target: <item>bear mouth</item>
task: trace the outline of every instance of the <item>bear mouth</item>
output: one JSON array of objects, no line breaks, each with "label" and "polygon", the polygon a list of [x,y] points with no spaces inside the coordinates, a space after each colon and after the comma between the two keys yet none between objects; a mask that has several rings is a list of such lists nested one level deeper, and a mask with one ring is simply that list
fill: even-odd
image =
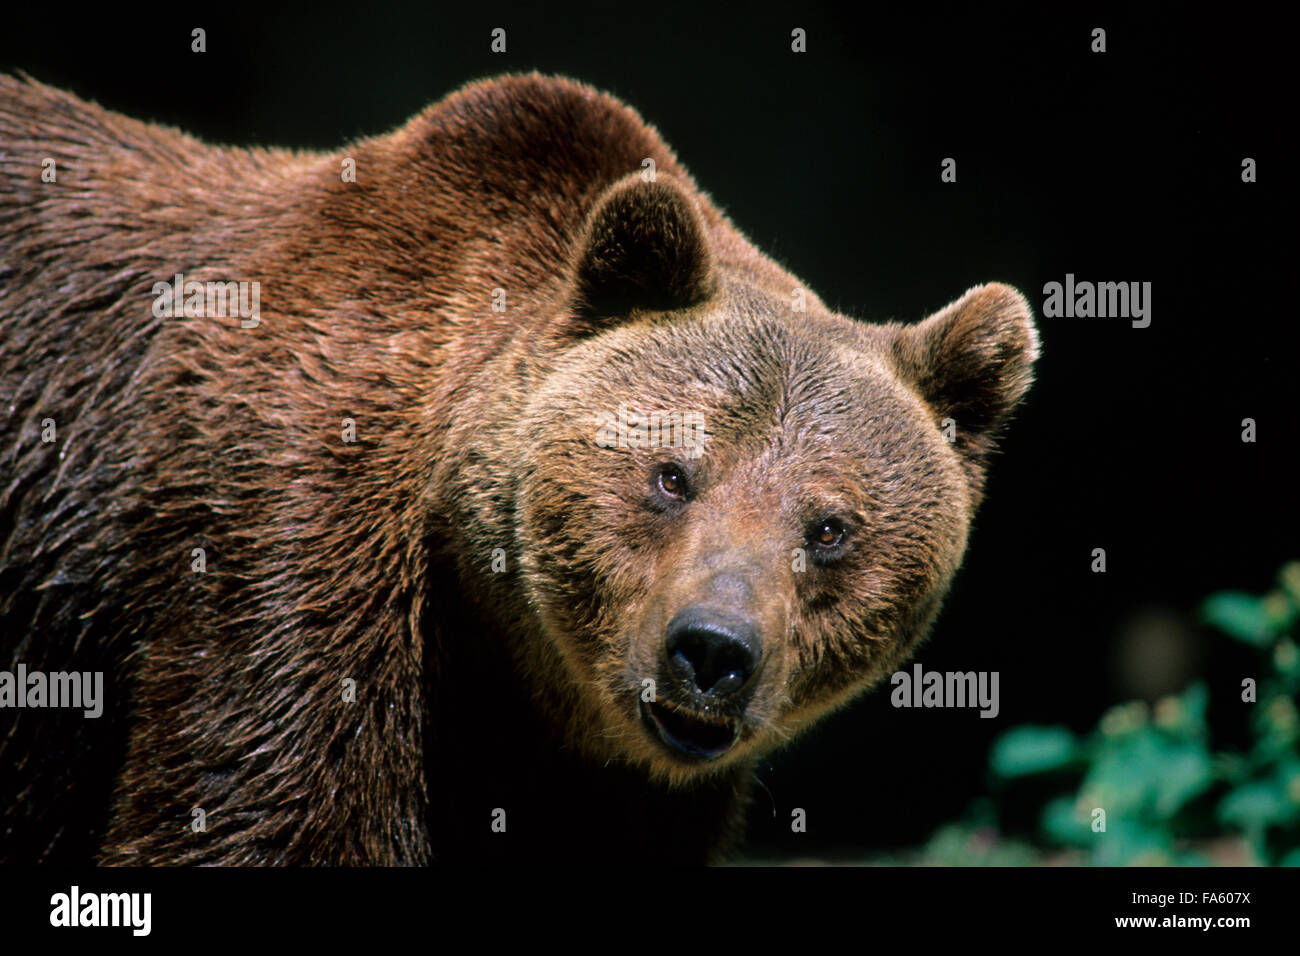
[{"label": "bear mouth", "polygon": [[716,759],[732,749],[739,740],[742,728],[739,720],[701,714],[664,701],[641,703],[642,719],[667,747],[689,757],[706,760]]}]

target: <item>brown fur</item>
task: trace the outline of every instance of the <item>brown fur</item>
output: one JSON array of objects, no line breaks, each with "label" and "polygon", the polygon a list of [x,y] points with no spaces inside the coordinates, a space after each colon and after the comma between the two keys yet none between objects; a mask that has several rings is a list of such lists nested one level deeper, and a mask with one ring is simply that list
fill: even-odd
[{"label": "brown fur", "polygon": [[[1,857],[67,861],[88,853],[107,863],[398,863],[556,855],[567,860],[706,860],[735,843],[752,759],[896,668],[925,634],[960,561],[997,429],[1028,386],[1037,342],[1024,300],[1007,286],[981,286],[920,326],[865,325],[831,313],[809,292],[806,313],[790,311],[797,280],[751,246],[701,193],[654,131],[627,107],[580,84],[530,75],[473,83],[393,132],[330,155],[212,148],[178,132],[136,122],[36,83],[0,77],[0,665],[111,671],[106,720],[9,710],[4,717]],[[739,745],[714,762],[680,760],[636,719],[641,678],[660,676],[664,628],[676,609],[709,595],[710,567],[743,572],[763,638],[762,669],[750,702],[721,715],[745,724]],[[703,411],[706,453],[685,465],[697,495],[676,511],[647,502],[649,472],[665,451],[598,447],[594,416],[619,406]],[[152,316],[152,286],[179,271],[189,279],[261,281],[261,321]],[[828,506],[851,520],[854,535],[838,560],[794,573],[790,555]],[[57,159],[58,183],[41,184],[40,161]],[[357,182],[340,182],[341,157],[356,159]],[[938,421],[957,419],[958,443],[943,442]],[[206,548],[207,573],[190,571],[192,548]],[[495,807],[507,809],[507,833],[489,831]],[[192,808],[207,812],[208,833],[191,832]],[[40,442],[44,418],[57,421],[58,443]],[[340,699],[345,677],[358,681],[357,702]],[[493,289],[507,290],[507,312],[491,311]],[[357,442],[341,441],[342,419],[356,420]],[[491,571],[495,548],[506,552],[506,572]],[[654,184],[639,175],[645,157],[658,169]]]}]

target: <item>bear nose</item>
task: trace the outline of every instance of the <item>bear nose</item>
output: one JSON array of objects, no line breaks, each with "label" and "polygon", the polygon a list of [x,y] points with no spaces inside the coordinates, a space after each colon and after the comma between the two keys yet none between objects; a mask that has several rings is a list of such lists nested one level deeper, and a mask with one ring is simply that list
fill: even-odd
[{"label": "bear nose", "polygon": [[711,608],[692,606],[677,613],[667,626],[666,649],[670,671],[676,678],[693,687],[702,695],[721,697],[736,693],[746,685],[757,669],[761,656],[761,645],[757,627],[745,619]]}]

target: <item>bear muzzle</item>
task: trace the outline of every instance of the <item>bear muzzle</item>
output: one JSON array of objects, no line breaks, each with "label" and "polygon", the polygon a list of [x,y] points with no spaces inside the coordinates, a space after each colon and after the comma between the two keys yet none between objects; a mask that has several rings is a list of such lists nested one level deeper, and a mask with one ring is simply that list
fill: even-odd
[{"label": "bear muzzle", "polygon": [[678,612],[667,625],[663,646],[662,685],[668,693],[651,702],[641,703],[641,717],[648,727],[666,746],[686,757],[708,760],[717,759],[737,745],[744,729],[743,714],[753,691],[762,661],[762,643],[758,625],[748,617],[713,606],[694,603]]}]

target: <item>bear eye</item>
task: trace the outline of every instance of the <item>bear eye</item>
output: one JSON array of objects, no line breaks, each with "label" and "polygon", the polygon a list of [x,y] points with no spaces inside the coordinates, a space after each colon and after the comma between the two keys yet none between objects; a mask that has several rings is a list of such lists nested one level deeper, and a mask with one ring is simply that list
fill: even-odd
[{"label": "bear eye", "polygon": [[683,469],[679,466],[667,463],[656,470],[656,488],[665,497],[671,500],[678,501],[685,500],[687,493],[687,482]]},{"label": "bear eye", "polygon": [[838,519],[830,518],[816,522],[810,529],[809,540],[816,548],[824,550],[834,549],[843,543],[847,533],[845,527]]}]

